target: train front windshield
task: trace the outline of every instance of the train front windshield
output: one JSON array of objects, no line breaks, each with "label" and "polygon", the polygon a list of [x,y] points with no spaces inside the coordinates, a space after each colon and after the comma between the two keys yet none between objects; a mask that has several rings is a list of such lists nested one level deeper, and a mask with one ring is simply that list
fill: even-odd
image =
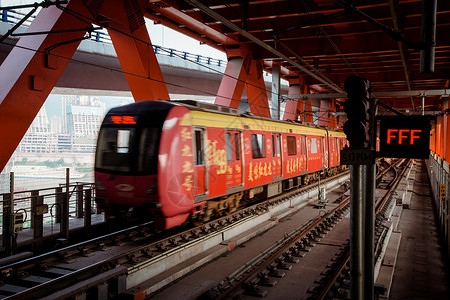
[{"label": "train front windshield", "polygon": [[141,126],[131,126],[128,124],[104,124],[100,131],[97,145],[95,166],[96,170],[111,173],[123,174],[125,173],[148,174],[157,174],[157,167],[159,143],[159,139],[161,132],[161,125],[152,124],[145,124]]}]

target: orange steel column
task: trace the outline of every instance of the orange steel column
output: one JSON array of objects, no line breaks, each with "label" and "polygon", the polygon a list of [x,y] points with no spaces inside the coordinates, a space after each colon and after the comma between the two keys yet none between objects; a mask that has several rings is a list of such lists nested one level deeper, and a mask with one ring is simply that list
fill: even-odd
[{"label": "orange steel column", "polygon": [[444,137],[445,151],[445,160],[450,163],[450,145],[448,145],[448,144],[450,140],[450,120],[448,120],[448,116],[446,113],[445,117],[447,118],[447,129],[446,133]]},{"label": "orange steel column", "polygon": [[444,158],[444,146],[445,142],[444,127],[444,118],[443,116],[439,117],[439,118],[441,122],[441,133],[439,139],[440,143],[439,156],[442,158]]},{"label": "orange steel column", "polygon": [[439,115],[436,120],[436,154],[440,157],[442,157],[441,147],[442,141],[442,129],[441,118]]},{"label": "orange steel column", "polygon": [[238,108],[240,103],[248,73],[250,69],[251,60],[249,56],[242,58],[240,49],[233,49],[227,51],[228,63],[220,84],[215,101],[215,104],[234,108]]},{"label": "orange steel column", "polygon": [[[306,99],[304,103],[305,117],[305,122],[313,123],[313,119],[312,104],[312,100],[310,99]],[[309,93],[310,91],[309,87],[308,86],[305,92],[305,93]]]},{"label": "orange steel column", "polygon": [[[0,148],[0,172],[4,167],[48,96],[76,50],[80,42],[75,42],[63,45],[51,50],[50,54],[46,54],[46,49],[59,43],[75,39],[81,38],[85,35],[85,31],[67,32],[55,34],[48,34],[25,36],[21,38],[0,67],[0,140],[4,142]],[[26,32],[38,32],[86,28],[89,23],[84,22],[62,11],[54,6],[43,8]],[[88,17],[92,17],[81,0],[73,0],[68,3],[67,8]]]},{"label": "orange steel column", "polygon": [[[327,125],[329,127],[337,128],[337,117],[332,115],[329,115]],[[329,112],[331,113],[335,113],[336,111],[336,100],[334,99],[330,99],[329,108]]]},{"label": "orange steel column", "polygon": [[225,73],[223,77],[216,97],[215,104],[238,108],[243,91],[243,87],[245,86],[247,93],[249,106],[251,111],[254,115],[270,118],[270,113],[267,92],[263,77],[263,67],[262,60],[256,60],[252,59],[250,49],[244,48],[227,50],[227,54],[229,61]]},{"label": "orange steel column", "polygon": [[148,1],[139,0],[131,8],[127,7],[128,2],[110,0],[102,6],[101,14],[106,16],[114,20],[107,29],[110,36],[115,50],[131,92],[135,101],[148,100],[170,100],[166,85],[158,62],[155,55],[147,29],[145,25],[144,14],[145,6]]},{"label": "orange steel column", "polygon": [[269,118],[271,117],[269,108],[267,92],[263,76],[263,64],[262,60],[256,60],[252,59],[251,62],[250,72],[248,75],[247,80],[245,85],[247,93],[249,106],[252,113],[257,116],[265,117]]},{"label": "orange steel column", "polygon": [[431,152],[436,153],[436,146],[435,148],[436,142],[436,126],[435,122],[431,122],[430,140],[430,148]]},{"label": "orange steel column", "polygon": [[[303,100],[299,99],[288,99],[286,102],[285,108],[283,116],[283,120],[298,120],[299,115],[298,110],[302,111],[303,109]],[[301,94],[302,85],[303,81],[299,78],[292,78],[289,80],[289,84],[288,95],[296,95]],[[303,119],[302,115],[301,118]]]},{"label": "orange steel column", "polygon": [[329,120],[332,118],[329,114],[330,111],[332,111],[333,100],[331,99],[321,99],[320,102],[319,114],[318,125],[321,126],[330,126],[331,128],[330,124],[333,123]]},{"label": "orange steel column", "polygon": [[450,146],[448,143],[450,134],[449,129],[449,123],[448,113],[445,113],[448,110],[449,106],[449,101],[448,97],[442,99],[442,103],[444,114],[443,115],[443,157],[448,163],[450,160]]}]

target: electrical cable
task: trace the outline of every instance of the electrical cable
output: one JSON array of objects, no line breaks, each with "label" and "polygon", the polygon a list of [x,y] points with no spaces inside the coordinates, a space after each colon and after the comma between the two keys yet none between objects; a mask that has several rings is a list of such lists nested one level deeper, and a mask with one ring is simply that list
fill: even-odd
[{"label": "electrical cable", "polygon": [[[181,55],[173,54],[178,57],[181,58],[217,73],[223,76],[227,76],[228,77],[252,86],[257,88],[267,93],[279,95],[275,93],[259,86],[255,85],[251,83],[221,72],[199,62],[192,60],[183,58]],[[101,26],[107,29],[113,30],[128,37],[145,44],[149,47],[154,45],[138,38],[127,33],[112,27],[101,24]],[[57,6],[60,9],[67,12],[74,16],[77,15],[81,18],[85,18],[90,21],[88,22],[84,20],[83,21],[91,24],[92,23],[96,23],[95,20],[65,7]],[[234,99],[218,95],[214,95],[224,98],[240,103],[240,99]],[[258,105],[259,107],[268,108],[270,109],[270,106],[264,106]],[[161,47],[161,50],[168,52],[168,51]]]},{"label": "electrical cable", "polygon": [[[103,66],[78,60],[57,55],[50,53],[12,44],[11,43],[3,42],[3,43],[14,47],[18,47],[26,50],[38,52],[55,56],[65,60],[73,61],[87,65],[93,66],[124,74],[143,78],[166,84],[172,86],[185,89],[196,92],[212,96],[217,96],[237,102],[241,102],[240,98],[239,100],[224,96],[211,93],[204,91],[181,85],[159,80],[153,78],[127,72],[120,70],[113,69]],[[224,76],[227,76],[234,79],[247,84],[251,85],[269,93],[276,94],[276,93],[260,87],[253,84],[232,76],[219,71],[209,66],[193,60],[187,59],[178,54],[174,53],[175,56],[181,58]],[[90,25],[95,22],[87,16],[82,15],[67,8],[57,5],[58,8],[64,11],[83,22]],[[114,30],[129,37],[153,47],[152,44],[135,37],[131,35],[121,31],[114,28],[110,28],[102,24],[102,26],[108,29]],[[254,106],[266,109],[271,107],[265,105],[251,104]],[[159,49],[168,53],[169,51],[162,47]],[[287,99],[284,101],[295,101],[295,99]],[[315,113],[312,110],[311,113]],[[84,18],[88,20],[84,20]]]},{"label": "electrical cable", "polygon": [[[327,81],[328,83],[332,85],[337,85],[333,82],[325,75],[319,70],[317,69],[300,56],[286,45],[279,40],[278,37],[268,32],[264,29],[259,28],[259,31],[266,35],[269,38],[273,38],[277,43],[277,45],[280,45],[297,58],[297,60],[301,62],[312,70],[315,74],[320,76],[323,80]],[[228,5],[226,5],[228,8],[233,10],[237,13],[237,10]],[[248,22],[250,21],[247,17],[246,20]]]}]

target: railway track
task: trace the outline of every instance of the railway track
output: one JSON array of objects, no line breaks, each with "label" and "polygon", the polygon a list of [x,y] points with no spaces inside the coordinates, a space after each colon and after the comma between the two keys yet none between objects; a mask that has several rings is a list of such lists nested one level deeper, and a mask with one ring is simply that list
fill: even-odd
[{"label": "railway track", "polygon": [[[325,240],[327,233],[337,226],[345,226],[349,229],[348,222],[343,225],[339,225],[343,217],[348,214],[350,198],[343,195],[336,200],[338,206],[324,214],[319,218],[309,220],[258,255],[221,281],[221,283],[203,295],[204,299],[229,299],[237,297],[244,299],[256,296],[277,299],[270,295],[270,290],[283,280],[285,273],[292,268],[301,268],[301,260],[312,251],[317,243],[327,243]],[[350,247],[348,239],[342,239],[340,249],[319,275],[305,275],[304,277],[316,278],[307,291],[305,299],[323,299],[327,298],[350,299],[350,277],[349,273]],[[376,257],[382,255],[382,247],[388,234],[388,227],[386,223],[396,201],[392,194],[411,162],[401,160],[392,162],[382,171],[378,173],[378,193],[383,192],[383,196],[378,198],[376,205],[375,253]]]},{"label": "railway track", "polygon": [[[106,299],[122,295],[128,290],[157,275],[164,269],[176,262],[167,262],[174,256],[177,264],[182,262],[181,257],[186,257],[190,250],[201,245],[206,249],[208,245],[219,244],[226,242],[246,228],[268,219],[276,212],[294,206],[296,210],[303,202],[308,203],[306,199],[317,195],[317,183],[299,190],[296,190],[241,210],[231,215],[216,220],[205,225],[172,235],[164,237],[156,235],[152,230],[151,224],[144,224],[88,241],[0,267],[0,273],[2,284],[0,288],[0,296],[7,299],[64,298],[82,295],[99,299]],[[342,174],[321,182],[323,186],[330,184],[339,184],[346,180]],[[233,248],[228,246],[222,251],[229,251]]]},{"label": "railway track", "polygon": [[[375,249],[374,253],[375,257],[374,261],[377,262],[382,254],[382,247],[387,237],[388,227],[386,223],[394,205],[395,197],[392,197],[392,193],[406,171],[412,162],[411,160],[397,160],[390,164],[390,166],[377,175],[377,189],[385,189],[384,195],[375,203],[375,214],[376,218],[375,225],[375,241],[374,245]],[[307,299],[327,299],[335,297],[342,299],[350,299],[350,249],[347,243],[344,248],[345,250],[340,252],[337,256],[336,263],[330,266],[330,267],[317,282],[319,283],[311,291],[311,296]],[[382,179],[383,176],[388,177],[388,179]],[[384,182],[384,184],[379,184],[379,182]],[[390,170],[391,174],[387,174]]]}]

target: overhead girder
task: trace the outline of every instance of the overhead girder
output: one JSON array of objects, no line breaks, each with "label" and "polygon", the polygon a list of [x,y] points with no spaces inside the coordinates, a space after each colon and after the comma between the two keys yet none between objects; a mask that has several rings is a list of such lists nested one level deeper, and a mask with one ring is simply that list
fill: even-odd
[{"label": "overhead girder", "polygon": [[238,108],[240,103],[244,87],[246,88],[249,106],[251,111],[254,115],[270,118],[270,113],[267,94],[263,77],[263,62],[260,60],[253,60],[251,54],[251,49],[242,47],[244,48],[228,50],[227,55],[229,60],[216,97],[215,104],[221,105],[229,107]]},{"label": "overhead girder", "polygon": [[[294,30],[288,30],[294,24],[300,24],[294,27],[300,27],[303,21],[304,27],[313,28],[320,26],[324,27],[343,26],[346,24],[367,23],[365,20],[361,20],[358,16],[350,14],[344,8],[323,4],[319,7],[310,2],[307,7],[301,1],[291,2],[289,12],[281,5],[275,2],[255,2],[249,4],[250,8],[246,14],[247,24],[247,30],[252,33],[261,30],[261,28],[274,28],[274,33],[278,33],[278,29],[285,34],[294,36],[299,33]],[[373,18],[382,21],[389,19],[388,2],[372,4],[365,2],[357,6]],[[237,7],[233,10],[226,6],[217,6],[208,1],[209,7],[214,7],[214,11],[224,16],[234,23],[239,24],[242,22],[242,18]],[[402,3],[402,12],[409,17],[406,22],[411,18],[420,17],[422,1],[410,1]],[[207,25],[213,28],[220,26],[214,19],[207,16],[202,20]],[[185,10],[184,13],[189,16],[195,16],[198,12],[194,10]],[[225,29],[225,33],[229,35],[233,35],[232,30]],[[346,15],[346,19],[338,18],[340,14]],[[230,11],[235,13],[230,16]],[[349,17],[352,20],[348,21]]]},{"label": "overhead girder", "polygon": [[[383,54],[389,51],[398,51],[397,43],[388,36],[379,32],[363,32],[356,34],[341,35],[333,37],[333,41],[339,45],[340,52],[345,56],[350,56],[367,55],[367,53],[375,54]],[[303,57],[315,57],[322,58],[326,57],[341,56],[326,38],[314,36],[307,37],[289,40],[282,40],[283,44],[288,48],[297,53]],[[255,58],[275,58],[273,54],[263,48],[259,48],[255,50]],[[448,39],[443,38],[437,46],[436,51],[441,48],[450,46]],[[415,28],[410,35],[420,37],[420,28]],[[267,43],[273,43],[273,40],[263,40]],[[284,49],[280,47],[280,52]],[[450,29],[450,24],[448,27]]]},{"label": "overhead girder", "polygon": [[[156,21],[164,21],[166,25],[171,24],[171,26],[179,27],[179,23],[197,33],[196,36],[197,39],[203,36],[215,41],[216,43],[223,45],[234,45],[238,44],[237,41],[229,37],[223,33],[224,26],[219,27],[216,31],[205,24],[197,12],[193,17],[172,6],[158,5],[158,2],[151,2],[147,9],[145,16]],[[160,13],[163,17],[162,17],[154,13]]]},{"label": "overhead girder", "polygon": [[[118,1],[109,0],[92,3],[87,3],[82,0],[71,0],[62,11],[54,6],[42,9],[26,32],[41,32],[62,31],[64,33],[31,35],[22,36],[0,67],[0,138],[7,142],[0,150],[0,170],[3,169],[40,109],[75,52],[81,40],[85,36],[87,25],[97,21],[107,26],[123,68],[131,91],[137,100],[150,99],[169,99],[168,94],[147,33],[142,11],[147,1],[141,0],[138,5],[125,1],[122,7],[114,6]],[[127,10],[127,14],[123,13],[126,5],[132,5],[131,9]],[[121,37],[120,34],[127,34],[127,37]],[[110,20],[105,19],[109,14]]]},{"label": "overhead girder", "polygon": [[[269,29],[271,34],[276,35],[280,41],[296,40],[303,37],[322,35],[326,34],[331,37],[342,36],[347,37],[366,33],[382,33],[381,29],[368,22],[350,14],[345,15],[345,18],[341,17],[336,19],[331,19],[333,22],[319,22],[327,16],[327,14],[312,17],[312,15],[299,15],[291,14],[286,17],[276,15],[267,17],[266,19],[262,18],[248,22],[247,31],[260,39],[264,40],[271,39],[270,35],[261,30],[262,28]],[[421,27],[416,25],[421,23],[421,8],[410,9],[411,13],[407,13],[408,10],[403,11],[404,7],[402,5],[402,14],[409,16],[402,19],[402,33],[414,43],[420,41],[420,36],[411,36],[409,31]],[[392,27],[392,22],[389,10],[389,5],[386,1],[386,6],[378,8],[379,12],[368,14],[381,23],[385,23],[387,27]],[[450,12],[450,4],[448,8],[440,8],[437,15],[439,27],[445,24]],[[246,41],[240,37],[238,33],[229,29],[225,29],[225,33],[231,38],[241,42]],[[285,30],[294,24],[301,24],[300,18],[305,19],[305,27],[296,26],[296,28],[291,30]],[[234,23],[239,24],[240,20],[230,20]],[[216,24],[212,23],[210,27],[215,28]],[[318,18],[316,24],[314,24],[314,18]],[[330,14],[333,14],[341,10],[336,10]],[[382,34],[388,36],[387,32]],[[422,6],[421,2],[417,2]]]}]

